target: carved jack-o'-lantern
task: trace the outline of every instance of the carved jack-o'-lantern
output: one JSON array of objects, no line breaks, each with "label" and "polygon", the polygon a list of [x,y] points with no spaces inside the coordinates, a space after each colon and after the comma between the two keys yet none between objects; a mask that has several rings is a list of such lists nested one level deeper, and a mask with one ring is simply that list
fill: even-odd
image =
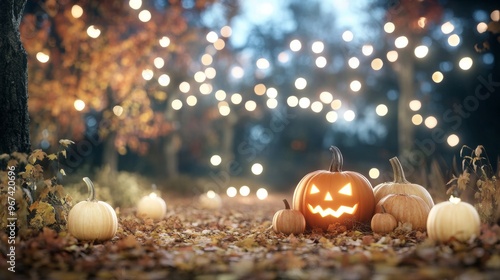
[{"label": "carved jack-o'-lantern", "polygon": [[343,160],[342,155],[337,147],[330,147],[333,156],[329,171],[325,170],[320,170],[309,173],[300,181],[295,190],[293,197],[293,209],[301,211],[306,219],[307,228],[322,228],[326,230],[330,224],[339,223],[351,228],[355,222],[369,223],[373,215],[375,207],[375,200],[372,186],[368,180],[362,175],[358,173],[350,171],[342,171]]}]

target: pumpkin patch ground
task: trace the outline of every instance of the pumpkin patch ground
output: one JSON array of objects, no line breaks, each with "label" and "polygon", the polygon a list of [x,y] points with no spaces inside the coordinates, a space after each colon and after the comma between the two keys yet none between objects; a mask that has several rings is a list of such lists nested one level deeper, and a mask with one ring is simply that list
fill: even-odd
[{"label": "pumpkin patch ground", "polygon": [[[0,254],[0,279],[328,279],[433,279],[496,279],[500,273],[500,227],[482,225],[480,236],[465,242],[452,241],[447,244],[436,244],[428,238],[425,232],[411,230],[407,224],[400,224],[392,233],[378,234],[372,232],[369,225],[359,225],[347,230],[344,226],[331,226],[326,230],[306,230],[303,234],[289,235],[274,232],[272,223],[273,215],[283,208],[283,198],[292,198],[290,193],[271,195],[264,201],[249,197],[222,198],[222,208],[208,209],[199,205],[197,198],[176,197],[165,194],[168,206],[166,217],[158,221],[150,219],[142,220],[135,215],[136,208],[117,209],[118,229],[116,234],[111,240],[99,242],[78,241],[70,235],[45,228],[38,235],[25,239],[17,238],[15,245],[15,273],[7,271],[7,254]],[[1,251],[8,250],[8,234],[1,232]]]}]

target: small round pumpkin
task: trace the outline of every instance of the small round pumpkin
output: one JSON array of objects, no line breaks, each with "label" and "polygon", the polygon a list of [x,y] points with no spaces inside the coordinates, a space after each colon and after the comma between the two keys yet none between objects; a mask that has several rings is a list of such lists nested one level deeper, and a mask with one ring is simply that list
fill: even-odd
[{"label": "small round pumpkin", "polygon": [[385,212],[391,214],[395,218],[397,222],[412,224],[412,229],[419,230],[425,230],[426,228],[427,219],[430,209],[426,202],[420,197],[415,195],[399,194],[390,194],[381,199],[376,206],[376,212],[379,213]]},{"label": "small round pumpkin", "polygon": [[447,242],[454,238],[459,241],[464,242],[471,238],[479,236],[480,232],[480,218],[478,212],[472,205],[452,196],[449,201],[444,201],[437,204],[430,211],[427,221],[427,233],[429,238],[435,241],[442,242]]},{"label": "small round pumpkin", "polygon": [[91,241],[103,241],[108,240],[115,236],[118,225],[118,219],[115,211],[108,203],[101,201],[95,200],[95,190],[94,185],[88,177],[82,178],[88,187],[89,195],[87,201],[82,201],[73,206],[68,215],[67,227],[70,234],[80,240]]},{"label": "small round pumpkin", "polygon": [[373,232],[381,234],[385,234],[391,232],[398,226],[398,222],[394,216],[386,212],[384,207],[385,206],[381,205],[382,209],[382,213],[377,213],[372,217],[371,222],[371,228]]},{"label": "small round pumpkin", "polygon": [[222,200],[220,196],[212,190],[210,190],[205,193],[200,195],[199,197],[199,201],[200,205],[202,208],[211,209],[218,209],[222,207]]},{"label": "small round pumpkin", "polygon": [[285,209],[279,210],[274,214],[272,223],[273,229],[276,233],[283,233],[288,235],[293,233],[294,234],[299,234],[304,232],[306,224],[304,217],[300,211],[294,210],[290,208],[289,202],[285,198],[283,201],[285,205]]},{"label": "small round pumpkin", "polygon": [[373,190],[375,197],[376,204],[384,197],[389,194],[402,194],[415,195],[421,197],[427,204],[431,209],[434,205],[433,199],[427,189],[420,185],[409,182],[406,178],[401,164],[397,157],[394,157],[389,160],[393,170],[394,176],[394,182],[385,182],[377,185]]},{"label": "small round pumpkin", "polygon": [[320,170],[312,172],[304,176],[298,184],[294,192],[293,199],[293,209],[300,211],[304,215],[306,222],[308,228],[320,228],[327,230],[329,225],[337,223],[350,228],[356,223],[369,223],[373,215],[375,206],[375,200],[372,187],[368,179],[359,173],[351,171],[342,171],[343,159],[341,152],[337,147],[332,146],[330,150],[332,153],[332,160],[329,170]]},{"label": "small round pumpkin", "polygon": [[150,218],[154,220],[160,220],[164,218],[166,214],[167,208],[166,202],[159,196],[154,192],[153,192],[147,196],[142,197],[137,206],[137,216],[144,218]]}]

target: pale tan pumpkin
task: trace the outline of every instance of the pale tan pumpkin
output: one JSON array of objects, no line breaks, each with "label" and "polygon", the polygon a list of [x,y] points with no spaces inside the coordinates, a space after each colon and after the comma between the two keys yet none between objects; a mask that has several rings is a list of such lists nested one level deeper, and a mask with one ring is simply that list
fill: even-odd
[{"label": "pale tan pumpkin", "polygon": [[461,202],[460,199],[452,197],[449,201],[440,202],[433,207],[430,212],[427,221],[427,233],[429,238],[435,241],[442,242],[447,242],[453,239],[464,242],[472,238],[480,236],[480,218],[476,209],[470,204],[465,202]]},{"label": "pale tan pumpkin", "polygon": [[211,190],[210,190],[205,193],[200,195],[199,197],[199,201],[200,205],[202,208],[211,209],[218,209],[222,207],[222,200],[220,196],[218,194]]},{"label": "pale tan pumpkin", "polygon": [[394,176],[394,182],[385,182],[377,185],[373,190],[375,198],[377,204],[381,199],[387,195],[392,194],[403,194],[414,195],[418,196],[423,199],[431,209],[434,205],[433,199],[427,189],[420,185],[409,182],[406,178],[401,164],[397,157],[394,157],[389,160],[393,170]]},{"label": "pale tan pumpkin", "polygon": [[164,218],[166,214],[167,206],[165,201],[154,192],[151,193],[151,194],[142,198],[139,202],[137,208],[137,216],[144,218],[150,218],[154,220],[160,220]]},{"label": "pale tan pumpkin", "polygon": [[275,213],[272,223],[273,229],[276,233],[292,234],[299,234],[304,232],[306,224],[303,214],[299,211],[291,209],[288,202],[285,198],[283,201],[285,205],[285,209],[280,210]]},{"label": "pale tan pumpkin", "polygon": [[387,214],[383,205],[381,205],[382,209],[382,213],[377,213],[372,217],[371,224],[371,228],[373,232],[381,234],[385,234],[391,232],[398,226],[398,222],[394,216],[388,213]]},{"label": "pale tan pumpkin", "polygon": [[425,230],[426,228],[427,219],[430,209],[423,199],[416,195],[398,194],[390,194],[381,199],[376,206],[376,213],[382,213],[383,211],[382,206],[385,210],[385,212],[391,214],[395,218],[397,222],[412,224],[412,229],[421,230]]},{"label": "pale tan pumpkin", "polygon": [[73,206],[68,215],[67,228],[70,234],[80,240],[93,241],[95,240],[100,241],[108,240],[115,236],[118,225],[118,220],[115,210],[106,202],[96,200],[94,186],[91,180],[87,177],[83,178],[83,180],[87,185],[89,193],[89,197],[86,201],[82,201]]}]

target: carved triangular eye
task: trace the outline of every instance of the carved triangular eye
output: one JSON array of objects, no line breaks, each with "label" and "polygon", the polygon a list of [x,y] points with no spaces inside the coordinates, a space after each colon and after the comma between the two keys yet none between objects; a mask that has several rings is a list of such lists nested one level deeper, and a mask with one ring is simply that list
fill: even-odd
[{"label": "carved triangular eye", "polygon": [[315,194],[320,192],[320,190],[313,184],[310,191],[310,194]]},{"label": "carved triangular eye", "polygon": [[327,201],[333,201],[333,199],[330,193],[331,192],[327,192],[327,193],[324,200]]},{"label": "carved triangular eye", "polygon": [[349,183],[343,187],[338,193],[350,196],[352,196],[352,190],[351,183]]}]

